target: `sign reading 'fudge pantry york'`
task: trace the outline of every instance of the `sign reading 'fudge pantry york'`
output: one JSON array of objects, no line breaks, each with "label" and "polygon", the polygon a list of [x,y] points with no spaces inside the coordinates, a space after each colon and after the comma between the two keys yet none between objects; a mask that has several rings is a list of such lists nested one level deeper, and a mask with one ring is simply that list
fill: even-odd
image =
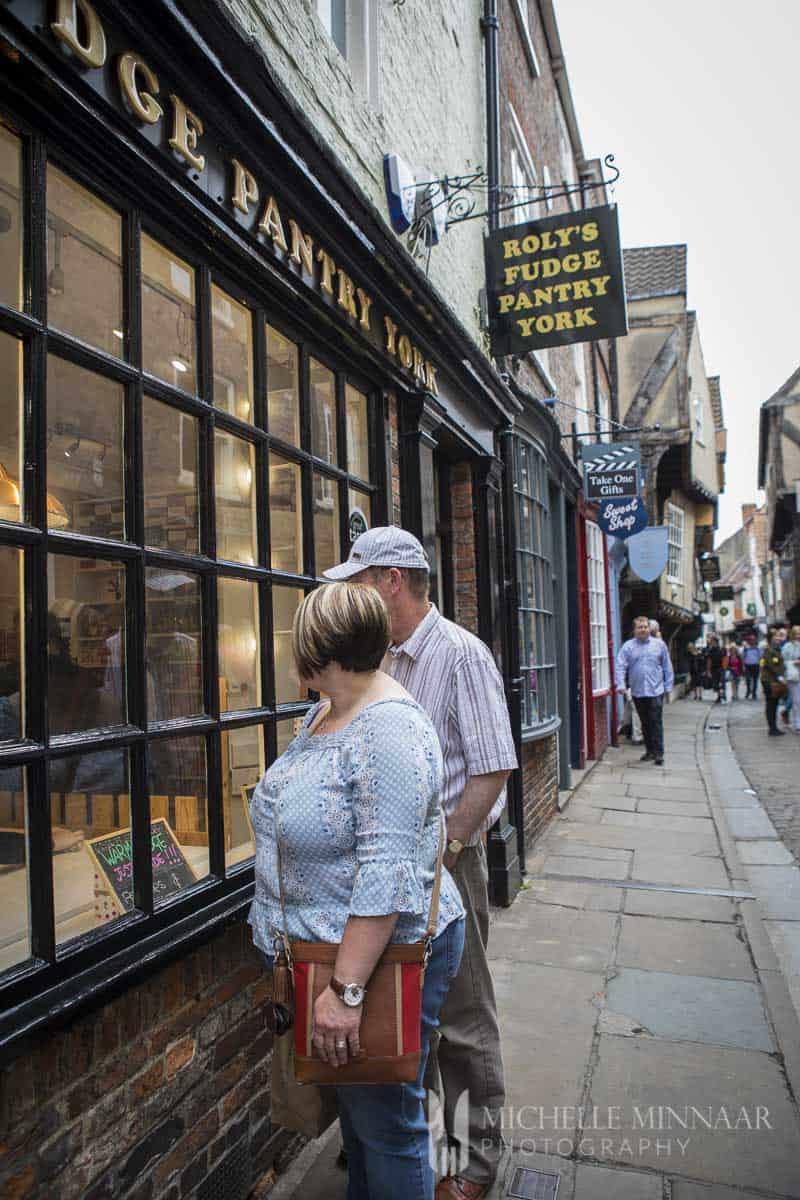
[{"label": "sign reading 'fudge pantry york'", "polygon": [[616,205],[560,214],[498,230],[486,239],[487,284],[492,344],[495,357],[524,354],[529,351],[578,342],[622,336],[627,332],[625,297]]}]

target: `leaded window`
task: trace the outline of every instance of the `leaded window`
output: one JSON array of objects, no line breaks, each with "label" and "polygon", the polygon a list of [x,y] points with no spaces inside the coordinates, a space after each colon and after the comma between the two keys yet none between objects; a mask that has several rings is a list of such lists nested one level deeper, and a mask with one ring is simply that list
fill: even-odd
[{"label": "leaded window", "polygon": [[267,764],[285,747],[309,701],[291,662],[290,631],[295,610],[323,570],[348,553],[350,533],[384,514],[376,480],[376,419],[370,390],[322,350],[299,338],[263,297],[250,295],[120,196],[107,195],[35,136],[23,136],[11,123],[0,126],[0,612],[0,969],[5,1001],[15,1002],[245,886],[254,851],[247,799]]},{"label": "leaded window", "polygon": [[549,510],[547,466],[544,456],[533,444],[518,437],[515,441],[515,471],[514,486],[516,510],[519,643],[520,673],[522,680],[522,728],[531,729],[555,716],[557,710],[553,600],[551,515]]},{"label": "leaded window", "polygon": [[679,507],[668,501],[665,506],[665,513],[668,535],[668,553],[667,574],[669,578],[678,581],[682,581],[683,569],[684,519],[684,511]]}]

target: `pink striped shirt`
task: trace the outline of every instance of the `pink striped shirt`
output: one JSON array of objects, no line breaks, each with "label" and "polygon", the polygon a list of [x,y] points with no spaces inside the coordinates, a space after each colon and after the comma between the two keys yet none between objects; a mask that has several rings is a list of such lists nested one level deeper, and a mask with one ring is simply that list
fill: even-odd
[{"label": "pink striped shirt", "polygon": [[[429,611],[407,640],[402,644],[390,646],[387,666],[389,674],[403,686],[428,714],[438,734],[444,761],[443,809],[446,815],[456,810],[469,777],[504,770],[514,770],[518,765],[501,675],[487,646],[471,633],[445,618],[432,603]],[[476,844],[481,834],[497,820],[507,800],[504,787],[488,816],[468,842]]]}]

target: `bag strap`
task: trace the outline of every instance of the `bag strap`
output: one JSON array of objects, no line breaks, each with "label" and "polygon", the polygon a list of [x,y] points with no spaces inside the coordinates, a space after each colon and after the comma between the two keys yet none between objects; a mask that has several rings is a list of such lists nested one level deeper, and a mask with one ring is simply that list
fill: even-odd
[{"label": "bag strap", "polygon": [[438,923],[438,918],[445,839],[445,818],[443,810],[440,810],[440,824],[436,865],[434,881],[432,889],[426,933],[428,939],[435,937]]}]

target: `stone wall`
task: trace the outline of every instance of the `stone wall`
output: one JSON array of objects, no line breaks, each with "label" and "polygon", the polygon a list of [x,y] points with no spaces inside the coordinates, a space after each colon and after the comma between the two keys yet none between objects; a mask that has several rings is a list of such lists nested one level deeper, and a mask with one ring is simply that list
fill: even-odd
[{"label": "stone wall", "polygon": [[178,1200],[191,1194],[212,1173],[244,1168],[250,1186],[282,1155],[290,1156],[299,1139],[271,1126],[269,1080],[272,1041],[264,1019],[271,983],[252,947],[249,927],[243,922],[63,1030],[47,1033],[0,1074],[0,1194],[7,1200],[73,1200]]}]

